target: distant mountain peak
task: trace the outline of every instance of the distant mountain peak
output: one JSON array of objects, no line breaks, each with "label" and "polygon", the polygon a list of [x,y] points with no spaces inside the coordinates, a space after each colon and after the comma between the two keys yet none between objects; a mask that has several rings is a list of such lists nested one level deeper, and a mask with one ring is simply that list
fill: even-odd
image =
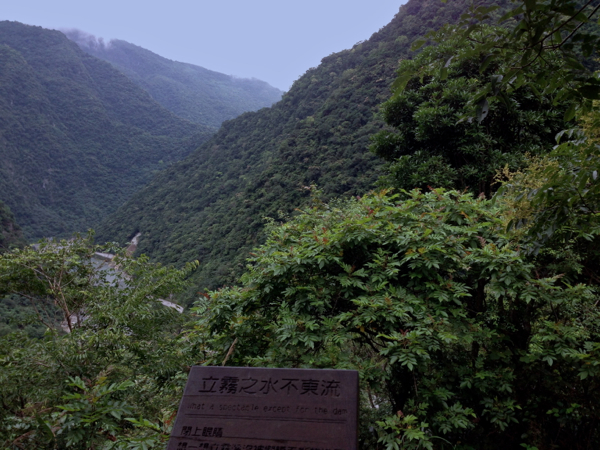
[{"label": "distant mountain peak", "polygon": [[195,124],[180,118],[162,106],[113,66],[84,52],[61,32],[9,21],[0,21],[0,199],[8,205],[28,239],[55,236],[67,236],[76,231],[84,231],[119,206],[134,192],[143,186],[153,173],[184,157],[212,134],[216,129]]},{"label": "distant mountain peak", "polygon": [[84,51],[110,63],[151,95],[155,100],[174,113],[190,121],[208,126],[218,127],[223,122],[231,119],[245,112],[253,111],[270,106],[281,99],[283,92],[263,81],[253,78],[243,78],[214,71],[197,65],[170,60],[147,49],[123,40],[113,39],[107,42],[103,39],[77,29],[60,30]]}]

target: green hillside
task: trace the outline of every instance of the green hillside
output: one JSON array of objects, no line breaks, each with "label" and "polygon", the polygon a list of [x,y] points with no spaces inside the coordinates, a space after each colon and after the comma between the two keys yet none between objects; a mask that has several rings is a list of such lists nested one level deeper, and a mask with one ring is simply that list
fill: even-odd
[{"label": "green hillside", "polygon": [[22,231],[18,224],[17,224],[11,211],[6,204],[0,201],[0,253],[14,247],[19,247],[26,244]]},{"label": "green hillside", "polygon": [[148,92],[159,103],[182,118],[204,125],[218,127],[223,121],[231,119],[246,111],[253,111],[270,106],[281,99],[282,91],[260,80],[237,78],[190,64],[173,61],[162,57],[150,51],[122,40],[113,40],[106,44],[102,41],[77,30],[64,31],[68,37],[79,44],[82,49],[92,55],[109,62],[125,74],[133,81]]},{"label": "green hillside", "polygon": [[60,32],[6,21],[0,23],[0,198],[10,207],[28,239],[65,235],[74,231],[84,231],[121,205],[128,197],[148,181],[154,172],[184,157],[212,134],[213,129],[184,121],[157,103],[144,91],[109,64],[87,54]]},{"label": "green hillside", "polygon": [[410,44],[429,30],[457,19],[469,2],[460,0],[445,4],[437,0],[408,2],[392,21],[369,39],[347,50],[325,57],[317,68],[309,69],[273,108],[245,114],[225,123],[215,136],[186,159],[155,177],[151,183],[105,221],[99,230],[99,239],[126,241],[140,231],[142,235],[138,251],[165,263],[180,263],[197,259],[202,263],[193,276],[200,287],[215,287],[234,280],[250,250],[261,242],[265,215],[277,219],[280,213],[289,214],[306,199],[309,185],[316,184],[329,196],[361,195],[372,187],[379,175],[382,162],[368,151],[370,139],[384,124],[377,115],[379,105],[388,98],[399,60],[410,57]]},{"label": "green hillside", "polygon": [[[351,386],[328,375],[332,370],[354,370],[359,379],[355,408],[356,430],[346,448],[365,450],[587,450],[600,448],[600,108],[600,78],[579,60],[599,54],[598,25],[600,2],[571,0],[514,0],[496,8],[496,2],[410,0],[390,24],[354,49],[324,58],[322,66],[309,70],[277,106],[231,120],[187,157],[160,172],[104,223],[100,237],[135,241],[120,250],[94,243],[95,234],[45,242],[0,254],[0,449],[162,450],[166,448],[331,449],[326,433],[313,433],[305,444],[297,433],[237,434],[233,422],[250,418],[229,408],[193,407],[209,421],[193,429],[175,421],[184,391],[193,387],[193,366],[235,368],[329,369],[288,389],[275,379],[264,380],[259,390],[281,405],[279,417],[254,410],[254,419],[286,420],[288,430],[301,421],[320,420],[332,431],[350,416],[343,407],[291,413],[286,405],[319,398],[324,404],[345,403]],[[241,383],[223,372],[212,377],[213,399],[225,404],[256,400]],[[0,201],[0,237],[19,235],[12,214]],[[416,36],[448,21],[431,33],[419,52],[410,54],[406,47]],[[205,427],[229,410],[225,428]],[[130,255],[139,246],[156,258]],[[106,252],[116,253],[109,263],[96,258]],[[239,266],[254,244],[244,270]],[[190,308],[177,308],[167,298]]]},{"label": "green hillside", "polygon": [[[28,300],[17,296],[7,295],[0,295],[0,336],[19,330],[24,330],[31,336],[42,337],[45,327],[31,323],[30,318],[35,312],[31,307]],[[0,201],[0,255],[12,249],[25,246],[27,243],[19,226],[16,222],[13,214],[6,204]]]}]

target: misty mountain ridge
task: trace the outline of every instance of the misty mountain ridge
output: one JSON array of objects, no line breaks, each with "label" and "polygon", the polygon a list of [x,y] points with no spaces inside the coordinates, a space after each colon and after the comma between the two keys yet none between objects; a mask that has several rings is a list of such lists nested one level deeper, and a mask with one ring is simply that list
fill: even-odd
[{"label": "misty mountain ridge", "polygon": [[247,111],[254,111],[270,106],[281,99],[283,92],[263,81],[253,78],[244,78],[224,74],[191,64],[170,60],[141,47],[122,40],[115,39],[107,41],[77,29],[65,29],[61,31],[87,53],[110,63],[149,93],[159,103],[179,116],[193,122],[209,126],[218,127],[223,121],[231,119]]},{"label": "misty mountain ridge", "polygon": [[28,239],[65,236],[92,227],[107,214],[113,211],[150,179],[153,173],[184,157],[214,133],[215,129],[184,120],[159,104],[146,92],[109,64],[84,52],[61,32],[4,20],[0,25],[0,198],[11,210]]}]

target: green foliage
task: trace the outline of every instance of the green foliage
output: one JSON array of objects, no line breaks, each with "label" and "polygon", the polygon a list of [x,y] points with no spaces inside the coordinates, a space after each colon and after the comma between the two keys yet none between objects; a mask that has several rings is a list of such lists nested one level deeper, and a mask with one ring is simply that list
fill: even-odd
[{"label": "green foliage", "polygon": [[545,157],[534,161],[526,171],[509,174],[494,200],[505,209],[505,222],[509,230],[519,237],[523,251],[535,256],[540,273],[559,275],[565,284],[585,283],[596,288],[600,281],[600,243],[598,223],[598,213],[600,202],[597,174],[599,170],[599,147],[595,142],[597,138],[597,126],[594,113],[591,122],[584,123],[584,129],[573,129],[561,134],[563,139],[568,136],[568,141],[560,143]]},{"label": "green foliage", "polygon": [[[108,448],[120,449],[157,448],[164,444],[180,397],[185,370],[197,357],[182,331],[187,316],[160,301],[185,288],[184,279],[195,265],[191,264],[181,271],[150,263],[144,257],[135,260],[118,254],[111,265],[101,264],[91,259],[95,252],[109,249],[91,245],[92,236],[68,241],[42,243],[38,249],[27,248],[0,255],[0,294],[12,293],[28,299],[46,327],[44,337],[32,339],[21,331],[0,338],[0,442],[1,448],[73,448],[77,449]],[[43,315],[54,308],[62,317]]]},{"label": "green foliage", "polygon": [[[267,242],[256,250],[239,287],[220,289],[199,307],[197,333],[205,348],[208,363],[219,364],[235,339],[237,343],[229,362],[234,365],[357,368],[361,376],[361,448],[478,448],[483,449],[516,448],[523,442],[543,448],[594,448],[600,441],[597,426],[598,383],[600,366],[600,319],[595,291],[583,284],[571,285],[561,282],[560,275],[539,277],[535,259],[528,257],[504,230],[501,212],[488,201],[452,191],[436,190],[426,194],[415,191],[398,195],[372,194],[359,199],[327,204],[319,202],[283,225],[272,224]],[[377,429],[377,446],[369,427]]]},{"label": "green foliage", "polygon": [[537,176],[541,182],[539,186],[526,188],[523,178],[527,176],[527,172],[520,177],[515,178],[503,186],[501,194],[527,199],[527,203],[531,209],[527,217],[517,217],[508,223],[508,227],[526,227],[536,248],[555,236],[558,231],[565,238],[592,236],[598,234],[597,217],[600,211],[600,184],[597,179],[600,168],[600,150],[597,144],[587,139],[579,129],[569,131],[580,139],[567,141],[556,146],[545,159],[544,167]]},{"label": "green foliage", "polygon": [[104,280],[96,280],[94,265],[91,262],[95,249],[88,246],[86,241],[76,241],[72,243],[65,241],[58,243],[47,241],[39,243],[37,248],[27,247],[13,251],[0,257],[0,277],[1,283],[0,294],[9,294],[29,299],[38,314],[38,320],[50,328],[57,328],[57,323],[44,321],[54,316],[53,309],[57,308],[61,311],[62,319],[68,329],[72,330],[72,318],[79,320],[79,314],[84,304],[89,303],[92,293],[90,287],[95,282]]},{"label": "green foliage", "polygon": [[[461,189],[490,196],[496,172],[505,166],[513,170],[524,166],[527,160],[526,155],[534,155],[547,152],[547,148],[553,144],[555,134],[562,129],[565,106],[554,106],[549,96],[539,97],[530,87],[522,87],[505,96],[503,102],[497,101],[486,103],[485,110],[480,112],[480,120],[473,120],[470,102],[473,96],[494,76],[498,63],[489,64],[484,72],[479,70],[483,55],[473,54],[473,44],[455,39],[425,49],[416,59],[401,61],[398,80],[404,80],[405,74],[418,74],[405,79],[406,85],[400,89],[382,106],[383,117],[389,127],[374,136],[371,150],[388,162],[386,169],[388,174],[382,178],[381,184],[406,189],[431,186]],[[440,56],[452,53],[439,74],[429,75],[430,67]],[[499,31],[486,26],[482,31],[482,36]]]},{"label": "green foliage", "polygon": [[8,206],[0,200],[0,253],[12,248],[22,246],[26,244],[22,231],[18,224],[16,222],[13,214]]},{"label": "green foliage", "polygon": [[[91,239],[41,244],[39,250],[21,249],[0,256],[0,295],[10,294],[11,301],[28,300],[48,329],[42,338],[31,339],[23,331],[0,338],[0,440],[6,448],[159,448],[164,445],[189,363],[287,367],[350,368],[360,370],[360,447],[366,449],[412,449],[599,448],[600,354],[598,183],[598,148],[575,133],[546,156],[534,158],[530,169],[513,175],[492,201],[463,192],[438,189],[375,193],[332,202],[332,196],[364,193],[378,175],[378,162],[365,151],[370,136],[385,125],[373,114],[393,78],[397,59],[409,56],[406,45],[444,22],[456,21],[468,2],[425,1],[410,1],[387,27],[351,50],[332,55],[304,75],[276,106],[226,122],[216,136],[185,160],[158,175],[153,182],[106,222],[102,239],[113,233],[124,241],[142,232],[140,248],[165,261],[204,260],[195,282],[214,286],[233,279],[245,250],[259,241],[264,214],[287,222],[268,221],[265,244],[255,249],[238,286],[213,291],[198,304],[191,330],[185,331],[185,316],[165,307],[159,300],[186,288],[184,281],[193,265],[177,270],[120,255],[112,266],[93,265]],[[526,22],[506,31],[473,23],[473,32],[448,27],[431,38],[448,37],[434,50],[427,50],[414,62],[402,62],[396,96],[384,106],[384,118],[399,132],[385,131],[376,137],[377,152],[393,161],[411,154],[403,173],[417,177],[400,183],[473,186],[488,194],[491,173],[502,165],[507,173],[523,164],[526,152],[544,154],[561,116],[569,119],[577,107],[588,108],[586,82],[571,59],[561,66],[559,55],[574,51],[554,33],[546,38],[540,23],[578,33],[585,21],[563,2],[530,1],[521,12]],[[513,81],[493,76],[512,72],[517,47],[534,43],[539,56],[527,54]],[[323,188],[308,207],[290,213],[291,205],[304,203],[316,180]],[[507,38],[490,45],[477,39],[486,33]],[[491,9],[475,9],[476,19],[486,20]],[[556,81],[546,78],[557,63]],[[539,85],[531,72],[539,70]]]},{"label": "green foliage", "polygon": [[107,44],[75,29],[64,33],[87,53],[110,63],[126,75],[135,83],[144,89],[159,103],[180,117],[199,124],[217,128],[224,122],[248,111],[253,111],[270,106],[281,99],[282,92],[260,80],[236,78],[193,65],[169,60],[140,47],[121,40],[112,40]]},{"label": "green foliage", "polygon": [[[480,115],[483,106],[495,99],[508,104],[507,95],[526,86],[539,96],[550,96],[555,104],[570,102],[570,106],[563,117],[568,121],[573,118],[577,110],[588,111],[592,108],[592,100],[600,98],[600,81],[593,71],[594,64],[581,62],[583,58],[587,58],[596,53],[599,47],[597,22],[599,5],[593,0],[512,0],[512,6],[496,21],[504,28],[486,29],[484,23],[497,14],[499,5],[473,4],[456,24],[450,24],[429,33],[419,42],[415,43],[416,48],[428,41],[440,43],[459,38],[459,47],[469,49],[471,56],[482,57],[479,69],[483,74],[490,65],[498,63],[493,75],[472,95],[469,104],[473,117]],[[436,62],[423,69],[431,74],[442,73],[449,58],[457,55],[453,52],[440,53]],[[412,75],[406,72],[397,81],[399,88]]]},{"label": "green foliage", "polygon": [[112,211],[149,180],[153,173],[182,158],[207,139],[213,130],[180,119],[157,103],[144,91],[107,63],[86,54],[59,32],[28,26],[15,22],[0,22],[0,29],[0,199],[9,205],[28,239],[68,235],[76,231],[84,231]]},{"label": "green foliage", "polygon": [[38,312],[29,299],[15,295],[6,295],[0,299],[0,336],[4,336],[11,333],[21,330],[30,337],[35,338],[42,338],[46,329],[44,322],[51,323],[60,322],[60,313],[55,307],[48,311],[51,315],[50,317],[43,316],[43,322],[40,322]]},{"label": "green foliage", "polygon": [[[80,446],[93,447],[107,440],[107,436],[113,436],[119,432],[119,423],[124,416],[131,415],[131,411],[123,401],[111,400],[111,397],[120,392],[125,391],[135,384],[129,381],[107,385],[106,380],[101,378],[98,384],[89,389],[81,378],[77,377],[69,380],[68,387],[77,388],[76,392],[65,395],[62,399],[69,402],[57,407],[66,413],[59,419],[60,428],[57,434],[67,448]],[[55,437],[51,427],[47,423],[47,430]]]},{"label": "green foliage", "polygon": [[124,243],[138,232],[142,233],[138,251],[168,264],[198,259],[201,265],[192,277],[197,289],[212,288],[233,282],[244,267],[244,260],[250,250],[264,240],[264,217],[279,217],[279,213],[287,214],[308,199],[306,186],[317,183],[327,196],[358,195],[370,189],[380,174],[381,162],[367,151],[371,138],[384,124],[376,115],[379,104],[388,98],[399,59],[411,58],[410,45],[429,30],[458,19],[470,2],[462,0],[444,4],[438,0],[409,1],[388,25],[351,49],[326,56],[318,67],[308,70],[272,108],[246,114],[225,123],[216,135],[184,161],[162,173],[98,228],[98,237],[101,242],[115,240]]}]

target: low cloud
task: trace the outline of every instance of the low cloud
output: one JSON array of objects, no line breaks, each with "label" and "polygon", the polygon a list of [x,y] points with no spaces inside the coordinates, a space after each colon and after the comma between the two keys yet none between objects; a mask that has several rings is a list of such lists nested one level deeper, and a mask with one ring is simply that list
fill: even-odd
[{"label": "low cloud", "polygon": [[68,29],[59,29],[64,34],[71,40],[78,44],[79,46],[95,50],[108,50],[111,45],[111,41],[105,42],[102,37],[97,37],[91,34],[81,30],[73,28]]}]

